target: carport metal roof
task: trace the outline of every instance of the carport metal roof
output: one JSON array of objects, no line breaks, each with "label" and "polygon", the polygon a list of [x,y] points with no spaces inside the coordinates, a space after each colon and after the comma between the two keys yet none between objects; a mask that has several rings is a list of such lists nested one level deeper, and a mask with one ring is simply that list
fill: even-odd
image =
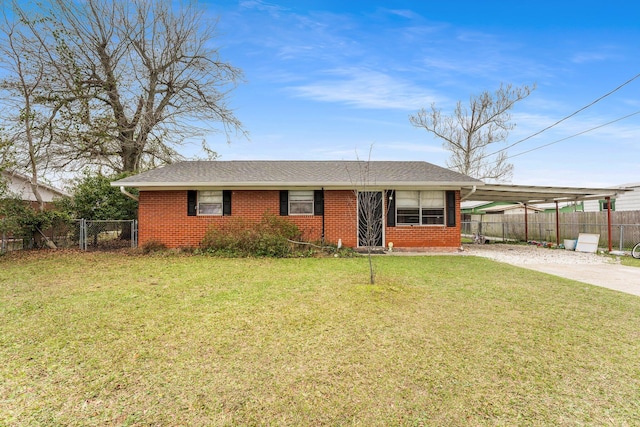
[{"label": "carport metal roof", "polygon": [[619,194],[629,191],[634,191],[630,188],[592,188],[570,187],[534,186],[497,184],[483,184],[485,185],[469,186],[463,187],[461,196],[462,200],[477,201],[495,201],[517,202],[529,204],[534,203],[563,202],[569,202],[587,200],[600,200],[609,197],[614,197]]}]

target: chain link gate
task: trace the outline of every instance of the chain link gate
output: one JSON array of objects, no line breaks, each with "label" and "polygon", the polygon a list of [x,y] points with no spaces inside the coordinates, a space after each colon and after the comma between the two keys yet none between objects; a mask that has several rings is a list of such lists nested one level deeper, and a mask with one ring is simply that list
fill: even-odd
[{"label": "chain link gate", "polygon": [[91,220],[79,219],[79,248],[84,251],[91,250],[107,250],[123,248],[127,247],[136,248],[138,241],[138,220]]}]

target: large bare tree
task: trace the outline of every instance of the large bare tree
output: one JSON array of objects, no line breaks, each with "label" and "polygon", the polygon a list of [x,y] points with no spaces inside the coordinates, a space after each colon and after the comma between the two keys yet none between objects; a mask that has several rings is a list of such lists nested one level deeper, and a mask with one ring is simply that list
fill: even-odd
[{"label": "large bare tree", "polygon": [[511,84],[503,85],[493,93],[486,91],[476,96],[471,96],[467,107],[458,101],[452,115],[446,116],[433,103],[430,110],[422,109],[416,114],[409,117],[411,123],[432,133],[443,141],[443,147],[452,153],[447,162],[447,167],[477,179],[495,181],[507,181],[511,179],[513,171],[513,165],[507,162],[508,158],[506,150],[498,153],[493,157],[487,157],[487,147],[498,142],[505,141],[509,133],[515,126],[511,121],[511,116],[509,112],[515,103],[527,97],[535,89],[535,85],[514,88]]},{"label": "large bare tree", "polygon": [[[181,158],[178,147],[186,140],[207,131],[222,130],[229,136],[231,132],[244,132],[241,124],[228,104],[229,94],[242,79],[242,71],[221,60],[214,43],[216,22],[207,17],[190,2],[180,7],[162,0],[51,0],[45,10],[41,4],[25,6],[15,1],[12,7],[21,30],[34,45],[29,49],[39,54],[23,58],[29,62],[38,62],[46,71],[48,78],[37,94],[36,101],[54,114],[50,127],[52,139],[47,155],[56,167],[69,169],[89,165],[105,167],[116,172],[132,172]],[[16,79],[16,75],[9,75],[8,80]]]}]

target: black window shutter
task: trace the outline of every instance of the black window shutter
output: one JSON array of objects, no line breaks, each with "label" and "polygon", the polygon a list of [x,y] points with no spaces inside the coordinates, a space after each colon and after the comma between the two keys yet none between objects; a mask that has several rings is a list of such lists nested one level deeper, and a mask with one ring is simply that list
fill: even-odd
[{"label": "black window shutter", "polygon": [[231,214],[231,194],[232,194],[231,190],[223,190],[223,215],[226,216],[230,216]]},{"label": "black window shutter", "polygon": [[385,193],[387,193],[387,200],[388,204],[387,215],[387,227],[396,227],[396,207],[395,194],[395,190],[389,190]]},{"label": "black window shutter", "polygon": [[446,213],[447,217],[446,222],[448,227],[456,227],[456,202],[455,191],[446,191]]},{"label": "black window shutter", "polygon": [[283,216],[287,216],[288,214],[288,191],[286,190],[281,190],[280,193],[280,215]]},{"label": "black window shutter", "polygon": [[314,215],[323,215],[324,213],[324,197],[323,190],[315,190],[314,193]]},{"label": "black window shutter", "polygon": [[197,214],[197,191],[193,190],[188,190],[187,193],[187,215],[190,216],[196,216]]}]

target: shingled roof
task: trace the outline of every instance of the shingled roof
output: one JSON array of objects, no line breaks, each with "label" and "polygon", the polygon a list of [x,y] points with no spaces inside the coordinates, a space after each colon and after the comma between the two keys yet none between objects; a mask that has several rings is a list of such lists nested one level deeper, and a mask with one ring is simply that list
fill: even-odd
[{"label": "shingled roof", "polygon": [[114,186],[136,187],[143,189],[173,189],[219,187],[232,188],[275,188],[298,187],[351,188],[363,185],[388,188],[441,186],[442,187],[457,187],[483,184],[482,182],[470,177],[430,163],[417,161],[235,161],[186,161],[169,165],[113,182]]}]

